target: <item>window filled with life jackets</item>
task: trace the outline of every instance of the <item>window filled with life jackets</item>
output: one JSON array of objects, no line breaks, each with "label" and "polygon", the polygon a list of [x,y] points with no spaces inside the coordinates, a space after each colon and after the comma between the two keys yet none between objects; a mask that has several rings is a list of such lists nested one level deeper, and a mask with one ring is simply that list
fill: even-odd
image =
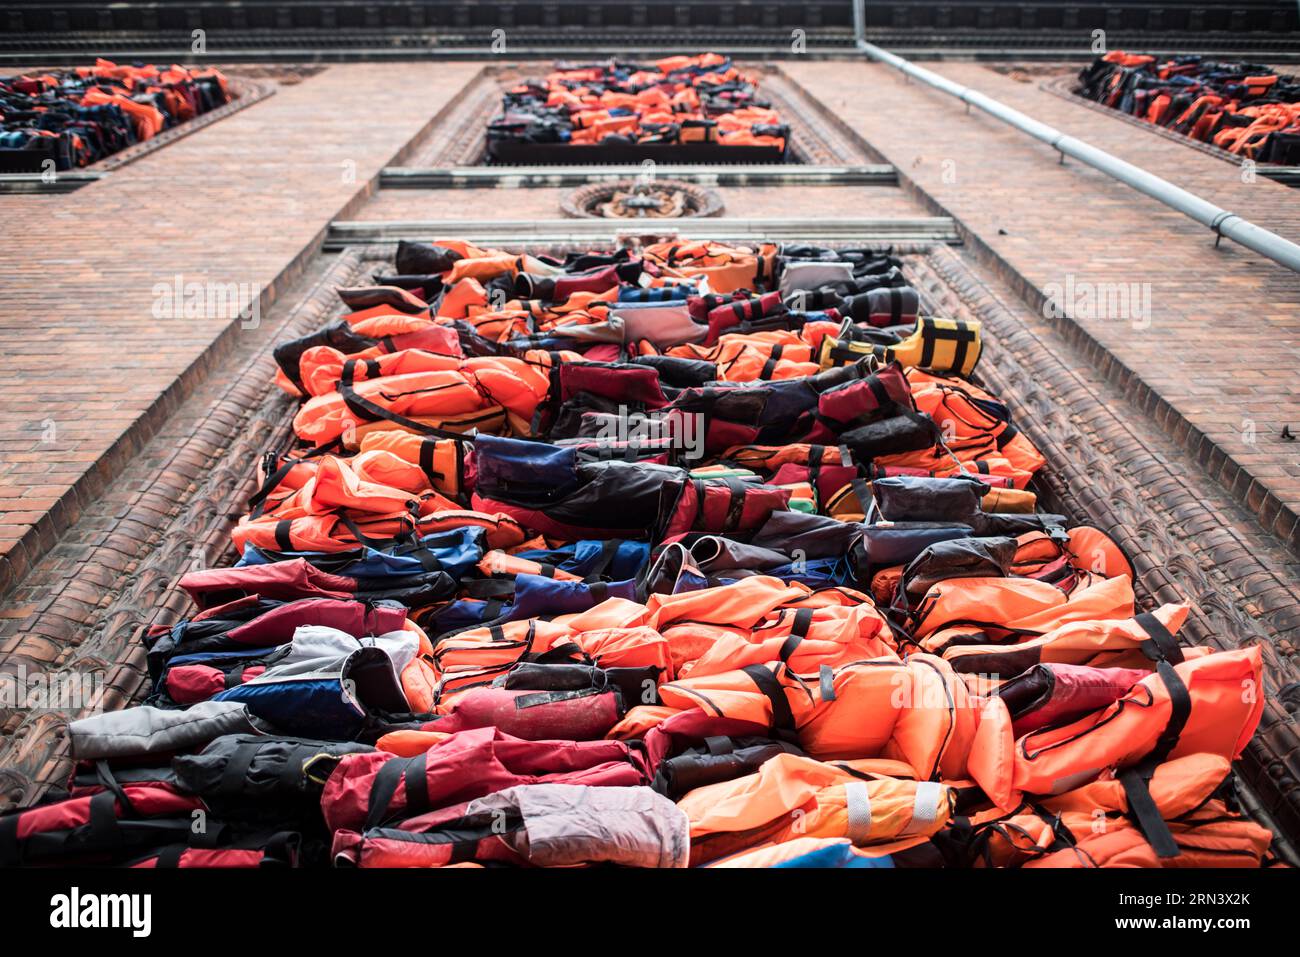
[{"label": "window filled with life jackets", "polygon": [[1032,487],[1045,459],[974,373],[982,345],[978,323],[928,315],[898,259],[869,249],[678,242],[549,257],[446,241],[398,244],[395,262],[369,285],[341,290],[343,318],[275,349],[278,386],[297,400],[294,447],[267,451],[260,487],[233,531],[234,565],[188,572],[178,582],[194,606],[188,618],[143,634],[150,681],[138,705],[73,721],[68,732],[75,767],[66,789],[0,819],[0,863],[159,866],[1103,867],[1257,866],[1269,860],[1270,833],[1239,810],[1231,771],[1262,715],[1260,648],[1220,651],[1179,642],[1188,604],[1137,605],[1131,561],[1105,532],[1041,508]]},{"label": "window filled with life jackets", "polygon": [[1300,165],[1300,77],[1278,73],[1263,64],[1218,61],[1196,55],[1158,57],[1113,51],[1097,59],[1079,74],[1081,95],[1154,124],[1260,163]]},{"label": "window filled with life jackets", "polygon": [[730,59],[711,52],[696,56],[674,56],[645,65],[614,60],[592,64],[560,63],[545,78],[522,81],[504,92],[501,113],[490,122],[487,135],[489,157],[524,160],[538,153],[537,147],[725,146],[766,148],[778,159],[784,152],[790,129],[760,96],[756,80],[733,65]]},{"label": "window filled with life jackets", "polygon": [[121,65],[100,58],[93,66],[0,78],[0,168],[9,171],[43,171],[45,160],[53,160],[55,170],[69,170],[89,165],[227,103],[230,99],[225,76],[215,68],[193,69],[181,66]]}]

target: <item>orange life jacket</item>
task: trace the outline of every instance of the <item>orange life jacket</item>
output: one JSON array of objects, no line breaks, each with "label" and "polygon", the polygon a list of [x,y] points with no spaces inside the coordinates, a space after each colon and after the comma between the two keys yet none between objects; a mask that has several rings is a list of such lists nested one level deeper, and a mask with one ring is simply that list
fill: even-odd
[{"label": "orange life jacket", "polygon": [[681,676],[714,674],[768,662],[784,662],[799,673],[854,660],[894,654],[884,620],[861,593],[832,589],[816,592],[799,583],[785,583],[767,576],[752,576],[724,586],[668,595],[654,594],[648,599],[645,623],[665,637],[672,652],[675,673]]},{"label": "orange life jacket", "polygon": [[360,440],[360,454],[382,451],[390,453],[408,463],[417,465],[431,488],[452,499],[460,501],[468,492],[465,480],[466,457],[471,447],[466,440],[417,435],[406,431],[384,430],[367,432]]},{"label": "orange life jacket", "polygon": [[1061,794],[1094,779],[1108,769],[1140,767],[1154,755],[1161,761],[1201,752],[1233,759],[1239,756],[1260,721],[1264,702],[1261,651],[1257,646],[1230,651],[1188,655],[1178,665],[1160,660],[1156,670],[1112,705],[1067,724],[1039,729],[1013,740],[1009,713],[1001,698],[988,698],[979,720],[977,738],[970,753],[969,772],[998,807],[1014,809],[1022,793],[1041,795]]},{"label": "orange life jacket", "polygon": [[548,394],[549,376],[527,361],[508,357],[478,357],[462,360],[458,367],[396,375],[350,383],[344,374],[337,392],[311,397],[294,417],[294,429],[299,438],[324,446],[350,432],[358,438],[371,431],[397,428],[419,433],[440,429],[457,432],[474,428],[487,432],[501,431],[507,425],[517,434],[527,434],[537,406]]},{"label": "orange life jacket", "polygon": [[932,585],[913,611],[909,623],[911,636],[925,650],[942,655],[958,636],[965,642],[972,633],[981,632],[995,641],[1014,635],[1040,635],[1068,621],[1104,620],[1132,616],[1134,599],[1131,578],[1121,575],[1092,582],[1067,594],[1053,584],[1028,578],[954,578]]},{"label": "orange life jacket", "polygon": [[[1119,831],[1135,833],[1146,846],[1151,858],[1144,866],[1185,867],[1258,867],[1273,838],[1271,832],[1230,809],[1216,794],[1231,776],[1231,762],[1223,755],[1196,753],[1162,763],[1154,771],[1147,790],[1154,808],[1166,823],[1178,853],[1162,858],[1141,833],[1142,822],[1122,779],[1109,774],[1094,782],[1055,797],[1043,799],[1032,813],[1023,811],[990,823],[981,841],[983,862],[997,866],[1023,866],[1035,861],[1041,866],[1101,866],[1087,838]],[[1073,856],[1065,851],[1078,847]]]},{"label": "orange life jacket", "polygon": [[718,243],[700,242],[665,242],[646,246],[643,251],[644,258],[671,270],[673,275],[705,277],[710,291],[716,293],[728,293],[743,289],[753,289],[758,282],[771,275],[776,253],[775,247],[765,245],[756,251],[745,247],[733,247]]},{"label": "orange life jacket", "polygon": [[[1019,636],[1020,640],[1002,644],[978,643],[970,636],[963,637],[955,630],[950,636],[953,643],[943,649],[943,657],[960,673],[1012,677],[1037,664],[1066,664],[1096,667],[1147,667],[1149,660],[1140,649],[1152,638],[1142,617],[1129,615],[1123,618],[1109,619],[1084,618],[1065,622],[1039,636]],[[1167,604],[1156,609],[1150,616],[1172,634],[1176,634],[1184,623],[1188,610],[1187,604]]]},{"label": "orange life jacket", "polygon": [[942,784],[912,780],[912,769],[897,761],[861,760],[830,764],[783,752],[763,763],[755,774],[694,789],[677,802],[690,819],[691,863],[695,866],[764,842],[779,843],[799,836],[847,838],[870,854],[883,855],[917,845],[946,826],[956,802],[953,790]]},{"label": "orange life jacket", "polygon": [[892,656],[854,662],[835,668],[824,666],[814,673],[797,675],[778,662],[710,675],[675,680],[659,686],[663,705],[681,710],[695,707],[715,715],[750,721],[797,737],[800,746],[812,756],[826,760],[878,757],[906,762],[921,777],[965,778],[965,765],[980,717],[961,680],[942,659],[916,654],[904,662]]}]

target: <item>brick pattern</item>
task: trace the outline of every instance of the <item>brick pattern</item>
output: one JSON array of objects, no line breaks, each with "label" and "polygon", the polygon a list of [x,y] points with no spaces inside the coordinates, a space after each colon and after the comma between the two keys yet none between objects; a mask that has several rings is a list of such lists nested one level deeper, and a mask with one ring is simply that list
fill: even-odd
[{"label": "brick pattern", "polygon": [[490,66],[481,68],[475,77],[466,84],[458,95],[455,103],[439,125],[438,135],[429,139],[413,151],[405,164],[414,167],[450,167],[476,165],[482,162],[486,147],[486,125],[499,109],[502,79],[498,70]]},{"label": "brick pattern", "polygon": [[[242,331],[233,313],[256,297],[266,306],[317,243],[326,223],[372,190],[377,171],[394,160],[481,67],[466,63],[406,64],[399,84],[386,64],[337,65],[122,169],[70,195],[0,195],[0,274],[6,278],[0,321],[5,348],[0,355],[0,595],[22,577],[171,413],[201,374],[206,356]],[[187,283],[242,284],[249,292],[220,315],[155,318],[155,284],[171,285],[178,275]]]},{"label": "brick pattern", "polygon": [[231,98],[230,102],[188,121],[161,132],[152,138],[105,157],[86,168],[95,172],[110,172],[169,146],[181,138],[188,136],[239,111],[254,105],[274,93],[278,87],[271,81],[227,75],[227,89]]},{"label": "brick pattern", "polygon": [[[969,244],[1030,302],[1042,304],[1051,283],[1150,283],[1151,323],[1146,328],[1076,310],[1062,323],[1073,328],[1073,340],[1111,379],[1133,390],[1141,414],[1152,416],[1271,531],[1295,550],[1300,549],[1300,449],[1279,437],[1284,424],[1300,432],[1300,403],[1290,372],[1300,351],[1300,276],[1233,244],[1214,245],[1212,235],[1182,215],[1085,166],[1056,163],[1054,151],[977,110],[968,116],[959,102],[876,63],[789,62],[784,72],[859,132],[879,156],[897,167],[903,186],[957,220]],[[931,68],[1150,171],[1284,236],[1300,235],[1300,193],[1261,178],[1246,184],[1231,165],[1123,121],[976,64],[940,63]]]}]

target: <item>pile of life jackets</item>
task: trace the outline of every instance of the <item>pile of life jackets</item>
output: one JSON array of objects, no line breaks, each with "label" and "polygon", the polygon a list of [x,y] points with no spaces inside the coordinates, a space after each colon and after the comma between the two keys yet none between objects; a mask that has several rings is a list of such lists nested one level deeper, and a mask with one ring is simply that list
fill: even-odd
[{"label": "pile of life jackets", "polygon": [[0,78],[0,161],[8,168],[28,167],[39,170],[44,159],[53,159],[59,171],[83,167],[229,102],[226,78],[214,68],[197,70],[177,65],[162,67],[147,65],[120,66],[102,58],[92,67]]},{"label": "pile of life jackets", "polygon": [[1280,74],[1261,64],[1216,61],[1197,55],[1158,57],[1113,51],[1099,58],[1079,74],[1081,95],[1146,121],[1261,163],[1300,165],[1300,77]]},{"label": "pile of life jackets", "polygon": [[489,152],[500,143],[596,145],[675,144],[710,144],[770,147],[784,151],[789,129],[759,96],[755,80],[736,68],[728,57],[710,53],[692,57],[675,55],[646,66],[613,60],[595,64],[559,64],[542,80],[527,80],[506,91],[501,112],[488,127]]},{"label": "pile of life jackets", "polygon": [[149,686],[139,705],[70,723],[72,774],[65,789],[0,819],[0,864],[183,866],[1047,867],[1261,865],[1273,835],[1240,812],[1231,769],[1261,719],[1261,650],[1216,651],[1179,642],[1187,604],[1138,607],[1130,560],[1104,532],[1040,508],[1032,483],[1045,459],[973,374],[982,347],[978,323],[929,315],[896,258],[866,249],[676,242],[550,258],[446,241],[399,244],[392,271],[340,294],[343,318],[275,349],[278,386],[298,400],[293,448],[268,451],[247,513],[233,529],[234,565],[187,572],[177,582],[194,604],[189,618],[145,631]]}]

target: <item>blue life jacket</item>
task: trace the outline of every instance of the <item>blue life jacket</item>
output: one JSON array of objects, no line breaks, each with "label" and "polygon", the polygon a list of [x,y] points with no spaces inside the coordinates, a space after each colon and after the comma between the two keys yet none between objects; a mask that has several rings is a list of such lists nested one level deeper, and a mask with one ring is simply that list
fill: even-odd
[{"label": "blue life jacket", "polygon": [[891,868],[895,866],[890,856],[870,858],[854,853],[849,843],[838,843],[811,851],[807,853],[773,865],[773,869],[788,868]]},{"label": "blue life jacket", "polygon": [[383,587],[391,579],[420,574],[435,570],[444,572],[456,580],[472,572],[486,551],[485,531],[479,526],[466,526],[426,536],[420,540],[418,549],[399,548],[393,551],[382,551],[366,546],[343,553],[299,552],[265,552],[252,545],[247,545],[236,567],[267,564],[300,557],[331,573],[358,579],[383,579],[384,583],[366,582],[373,587]]},{"label": "blue life jacket", "polygon": [[618,303],[656,303],[680,301],[685,301],[690,295],[697,294],[698,290],[690,284],[684,284],[647,288],[630,285],[621,286],[618,295]]},{"label": "blue life jacket", "polygon": [[588,539],[551,549],[516,552],[516,557],[552,566],[565,572],[585,578],[594,575],[620,580],[635,578],[649,559],[650,543],[631,540],[596,540]]},{"label": "blue life jacket", "polygon": [[251,714],[273,725],[276,730],[289,734],[309,734],[329,740],[352,740],[360,733],[372,711],[399,714],[409,711],[409,705],[400,685],[390,656],[378,647],[360,647],[351,653],[334,659],[307,662],[295,673],[267,674],[219,693],[209,700],[243,702]]}]

